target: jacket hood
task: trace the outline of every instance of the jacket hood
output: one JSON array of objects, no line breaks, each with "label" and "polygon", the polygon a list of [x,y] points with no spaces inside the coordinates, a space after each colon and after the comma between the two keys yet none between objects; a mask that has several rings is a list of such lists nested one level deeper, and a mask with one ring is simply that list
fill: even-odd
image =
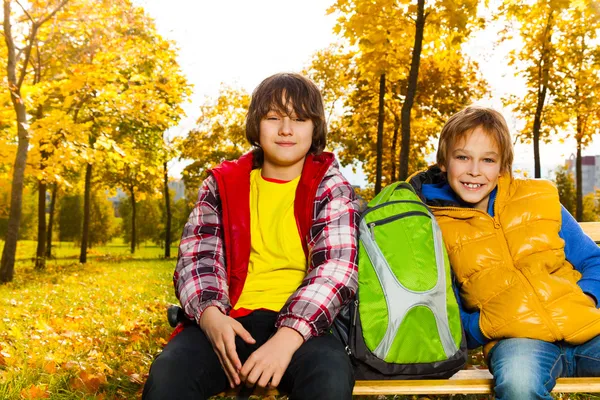
[{"label": "jacket hood", "polygon": [[435,164],[424,170],[418,171],[409,177],[408,181],[413,187],[420,198],[426,205],[437,207],[464,207],[465,205],[457,196],[451,188],[446,177],[446,173],[441,170],[439,166]]}]

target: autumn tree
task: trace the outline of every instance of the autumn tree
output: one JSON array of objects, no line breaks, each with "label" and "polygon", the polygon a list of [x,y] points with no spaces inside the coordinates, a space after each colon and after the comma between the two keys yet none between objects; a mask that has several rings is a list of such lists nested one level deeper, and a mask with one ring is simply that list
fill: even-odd
[{"label": "autumn tree", "polygon": [[[430,74],[452,80],[451,84],[436,80],[440,92],[466,89],[466,103],[462,94],[454,104],[457,111],[485,91],[483,81],[477,73],[477,66],[463,55],[459,46],[481,22],[476,17],[477,1],[456,1],[422,4],[409,2],[381,1],[372,2],[359,0],[352,1],[338,0],[330,10],[339,14],[336,30],[348,44],[348,48],[357,49],[349,64],[355,66],[340,84],[343,88],[350,88],[351,93],[345,98],[344,117],[332,123],[331,134],[332,142],[341,146],[340,157],[343,163],[351,161],[352,156],[345,158],[345,151],[365,163],[364,168],[375,184],[377,193],[384,180],[405,179],[409,169],[422,165],[424,150],[432,147],[428,143],[433,124],[425,120],[418,121],[419,117],[431,115],[433,120],[446,117],[432,110],[433,104],[420,104],[420,90],[431,93],[435,84],[425,77]],[[332,56],[331,52],[316,55],[309,70],[317,78],[324,75],[320,70],[322,65],[329,65],[321,59]],[[392,129],[382,129],[384,121],[393,121]],[[462,81],[467,77],[473,78],[470,82]],[[444,60],[451,55],[451,64]],[[431,99],[429,94],[421,99]],[[460,81],[460,87],[452,86]],[[339,59],[342,55],[332,54]]]},{"label": "autumn tree", "polygon": [[[331,13],[338,12],[338,23],[334,29],[336,33],[346,39],[351,47],[357,46],[357,77],[363,81],[361,85],[363,88],[372,86],[376,97],[377,106],[376,123],[372,121],[377,128],[375,139],[375,194],[380,192],[382,185],[384,128],[385,118],[386,82],[397,80],[398,69],[393,67],[410,51],[406,45],[406,34],[410,29],[404,10],[404,4],[391,0],[376,1],[372,2],[359,0],[353,1],[339,0],[327,11]],[[372,103],[375,99],[367,99]]]},{"label": "autumn tree", "polygon": [[590,193],[583,197],[583,203],[582,216],[581,220],[585,222],[596,222],[600,221],[600,198],[596,198],[597,193]]},{"label": "autumn tree", "polygon": [[[137,231],[135,236],[136,240],[135,245],[137,248],[142,243],[149,241],[157,244],[162,242],[164,238],[162,234],[164,230],[164,222],[162,216],[162,199],[154,197],[146,197],[142,200],[137,200],[136,210],[138,222],[136,226]],[[134,236],[131,231],[132,227],[130,222],[133,217],[132,212],[134,208],[131,203],[132,197],[122,198],[118,206],[122,218],[121,231],[122,237],[125,243],[133,244],[131,241]]]},{"label": "autumn tree", "polygon": [[[40,45],[37,38],[40,28],[49,21],[65,6],[68,0],[64,0],[53,2],[29,2],[29,8],[21,7],[22,14],[16,17],[18,29],[13,29],[12,20],[13,16],[11,0],[3,0],[3,30],[7,54],[7,80],[15,115],[18,136],[18,145],[13,170],[11,197],[11,203],[5,243],[0,264],[0,282],[9,282],[13,279],[17,239],[21,216],[21,207],[25,166],[29,144],[29,137],[27,116],[28,112],[22,96],[22,89],[30,69],[30,61],[33,48]],[[14,36],[15,32],[24,32],[23,37]],[[21,5],[18,1],[14,3]]]},{"label": "autumn tree", "polygon": [[[89,249],[95,245],[105,244],[113,238],[117,232],[118,228],[116,220],[114,216],[114,207],[104,191],[95,191],[91,197],[91,232],[88,244]],[[59,205],[58,207],[59,211],[57,217],[59,228],[59,237],[60,241],[72,241],[79,244],[81,240],[81,228],[83,221],[83,198],[82,193],[76,193],[62,196],[58,201]]]},{"label": "autumn tree", "polygon": [[[138,242],[136,225],[138,221],[137,212],[137,205],[139,201],[144,199],[148,196],[157,195],[160,193],[162,177],[162,166],[158,164],[155,157],[157,153],[155,149],[153,152],[151,145],[142,146],[130,143],[128,148],[124,150],[122,159],[116,155],[116,160],[105,162],[105,166],[108,170],[104,175],[104,182],[111,183],[116,186],[122,187],[125,192],[129,195],[129,204],[131,207],[131,212],[128,221],[132,227],[126,231],[132,235],[129,239],[131,253],[134,254]],[[140,135],[131,135],[134,139]]]},{"label": "autumn tree", "polygon": [[555,171],[555,176],[554,181],[557,187],[561,204],[573,215],[575,215],[576,207],[576,196],[575,185],[573,177],[569,170],[566,166],[559,166]]},{"label": "autumn tree", "polygon": [[180,138],[175,138],[170,140],[164,136],[164,144],[161,155],[163,174],[163,198],[165,207],[164,208],[164,250],[165,248],[164,258],[171,258],[171,245],[173,237],[172,231],[173,213],[173,204],[171,192],[169,188],[169,161],[177,158],[180,152]]},{"label": "autumn tree", "polygon": [[583,203],[582,172],[582,152],[592,141],[594,136],[600,132],[600,105],[597,100],[600,96],[600,46],[597,35],[600,30],[600,16],[590,0],[583,0],[572,4],[557,23],[557,29],[562,33],[557,40],[557,74],[559,78],[556,87],[557,106],[566,117],[573,132],[577,147],[576,154],[576,218],[579,222],[584,220],[583,213],[585,208]]},{"label": "autumn tree", "polygon": [[199,188],[201,182],[206,171],[224,160],[235,159],[251,149],[245,136],[245,117],[250,101],[250,95],[243,90],[222,85],[216,99],[207,98],[205,102],[200,108],[200,116],[197,121],[197,125],[180,144],[181,154],[180,158],[193,160],[191,164],[187,165],[182,173],[187,188]]},{"label": "autumn tree", "polygon": [[520,118],[525,121],[525,126],[518,136],[519,140],[524,143],[533,143],[534,157],[534,178],[541,178],[540,141],[549,141],[552,133],[563,126],[564,118],[553,106],[549,100],[554,93],[559,78],[556,72],[556,36],[557,22],[561,17],[561,13],[569,4],[569,0],[536,0],[532,2],[527,0],[505,0],[497,14],[500,18],[506,18],[510,26],[504,30],[501,40],[512,39],[514,34],[510,27],[513,22],[518,24],[518,35],[523,44],[509,53],[509,65],[516,67],[515,77],[524,77],[527,91],[525,96],[512,95],[504,99],[506,105],[512,108]]},{"label": "autumn tree", "polygon": [[[121,149],[133,149],[132,143],[153,143],[162,137],[162,133],[177,122],[183,113],[180,104],[190,91],[176,61],[173,45],[158,35],[153,22],[140,7],[134,7],[130,1],[104,0],[103,5],[94,10],[90,28],[83,39],[90,44],[85,58],[70,68],[61,89],[65,100],[64,108],[78,125],[87,123],[86,138],[80,142],[82,158],[85,168],[84,215],[79,262],[85,263],[90,224],[90,201],[94,167],[98,168],[96,174],[101,177],[120,170],[106,171],[104,160],[122,159],[122,165],[126,165],[138,155],[134,152],[128,153]],[[106,163],[107,167],[121,165],[116,163]]]},{"label": "autumn tree", "polygon": [[[59,188],[72,184],[67,179],[77,175],[72,172],[81,168],[82,160],[78,153],[80,149],[77,142],[83,142],[88,125],[78,123],[76,106],[70,97],[63,95],[70,85],[66,78],[75,66],[87,61],[89,53],[94,51],[95,42],[89,40],[86,31],[88,26],[99,24],[93,20],[98,17],[97,4],[86,0],[71,0],[68,6],[55,16],[52,24],[47,24],[39,30],[38,38],[45,46],[35,46],[31,59],[33,79],[36,89],[29,97],[30,107],[34,112],[31,119],[32,134],[29,155],[31,169],[37,180],[38,192],[38,230],[36,260],[36,269],[45,268],[45,258],[51,254],[51,246],[53,215],[56,194]],[[46,228],[46,195],[48,187],[52,188],[50,218]]]},{"label": "autumn tree", "polygon": [[[394,129],[401,133],[400,144],[396,133],[396,142],[400,152],[398,167],[398,175],[400,179],[406,179],[412,146],[419,145],[413,140],[416,132],[411,132],[411,121],[414,122],[413,106],[418,105],[418,89],[421,84],[426,84],[420,72],[421,66],[425,59],[435,57],[436,53],[448,49],[461,54],[460,45],[469,35],[474,27],[479,26],[481,22],[475,17],[478,1],[444,1],[427,3],[419,2],[382,0],[373,2],[360,0],[339,0],[331,7],[330,12],[336,12],[340,15],[335,29],[352,45],[358,48],[356,62],[357,68],[356,81],[363,81],[355,86],[363,95],[353,97],[361,103],[373,105],[372,95],[377,92],[377,137],[375,183],[376,193],[381,186],[383,170],[383,145],[386,141],[383,127],[386,116],[392,110],[398,109],[397,115],[394,119]],[[480,87],[478,78],[474,83],[476,88]],[[352,110],[355,114],[364,115]],[[389,102],[397,103],[390,106]]]}]

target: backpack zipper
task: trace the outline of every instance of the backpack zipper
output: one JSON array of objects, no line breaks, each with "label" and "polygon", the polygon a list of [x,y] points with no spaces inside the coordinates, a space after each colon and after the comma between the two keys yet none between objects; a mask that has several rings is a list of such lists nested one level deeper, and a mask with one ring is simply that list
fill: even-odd
[{"label": "backpack zipper", "polygon": [[427,209],[428,209],[427,205],[426,205],[420,201],[414,200],[395,200],[379,204],[366,210],[363,214],[363,216],[373,211],[389,205],[402,203],[415,204],[420,205]]},{"label": "backpack zipper", "polygon": [[432,218],[429,214],[419,211],[410,211],[405,213],[389,217],[379,220],[371,222],[367,224],[370,230],[371,236],[374,241],[375,239],[375,234],[374,230],[377,225],[381,225],[395,221],[406,217],[417,216],[424,216],[428,218]]},{"label": "backpack zipper", "polygon": [[345,347],[345,349],[348,355],[352,357],[352,351],[350,347],[350,342],[354,339],[350,336],[353,335],[354,329],[355,325],[356,327],[356,322],[358,310],[358,306],[359,302],[357,298],[354,301],[354,309],[350,310],[352,311],[352,320],[350,330],[349,328],[348,342]]}]

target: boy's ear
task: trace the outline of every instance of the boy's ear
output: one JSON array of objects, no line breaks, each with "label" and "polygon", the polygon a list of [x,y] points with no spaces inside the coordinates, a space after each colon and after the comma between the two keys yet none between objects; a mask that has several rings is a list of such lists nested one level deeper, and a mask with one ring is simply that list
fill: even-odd
[{"label": "boy's ear", "polygon": [[441,165],[439,166],[442,172],[447,172],[446,167],[445,165]]}]

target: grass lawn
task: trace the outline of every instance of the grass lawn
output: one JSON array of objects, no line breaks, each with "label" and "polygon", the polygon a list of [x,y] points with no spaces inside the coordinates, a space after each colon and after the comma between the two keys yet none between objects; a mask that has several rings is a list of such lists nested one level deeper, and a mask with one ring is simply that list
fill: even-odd
[{"label": "grass lawn", "polygon": [[[141,246],[132,258],[127,245],[116,243],[90,250],[87,265],[78,264],[79,249],[71,244],[63,243],[55,247],[57,258],[49,261],[45,272],[34,271],[31,258],[35,251],[35,242],[19,242],[14,282],[0,286],[0,399],[42,398],[61,399],[105,399],[138,398],[152,359],[164,345],[172,330],[166,320],[166,306],[175,302],[171,280],[175,261],[162,259],[163,250],[154,246]],[[176,248],[171,253],[176,256]]]}]

